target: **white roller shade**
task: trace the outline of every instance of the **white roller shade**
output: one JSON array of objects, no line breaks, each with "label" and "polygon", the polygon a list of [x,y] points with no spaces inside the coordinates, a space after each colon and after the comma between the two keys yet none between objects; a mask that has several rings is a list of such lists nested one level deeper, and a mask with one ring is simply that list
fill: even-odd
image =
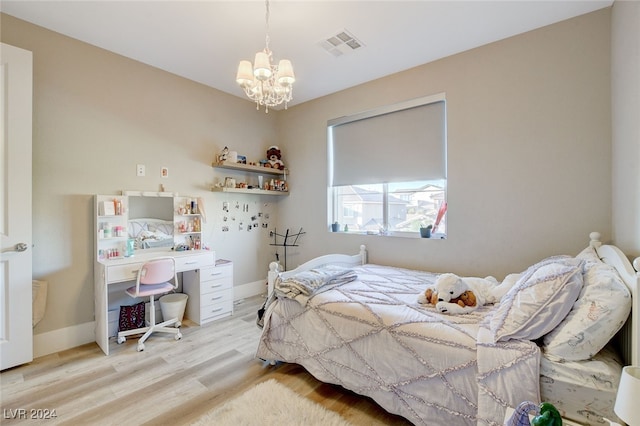
[{"label": "white roller shade", "polygon": [[373,112],[361,114],[348,118],[329,121],[329,153],[332,164],[330,171],[330,186],[442,179],[446,178],[446,132],[445,103],[443,95],[412,101]]}]

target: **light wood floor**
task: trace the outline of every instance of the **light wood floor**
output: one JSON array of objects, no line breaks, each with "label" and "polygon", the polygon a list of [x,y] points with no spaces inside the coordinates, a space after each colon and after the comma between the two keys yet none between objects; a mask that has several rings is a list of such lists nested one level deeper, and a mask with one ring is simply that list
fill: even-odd
[{"label": "light wood floor", "polygon": [[[120,346],[111,338],[110,355],[106,357],[95,343],[38,358],[29,364],[0,372],[2,425],[33,424],[90,425],[185,425],[199,418],[202,414],[247,390],[255,384],[273,378],[298,393],[337,413],[355,425],[410,425],[405,419],[387,413],[370,399],[359,396],[338,386],[321,383],[295,363],[272,366],[254,357],[260,332],[255,323],[256,313],[264,298],[254,297],[236,304],[233,317],[199,327],[186,320],[182,326],[183,340],[175,341],[172,336],[159,334],[148,339],[144,352],[136,352],[136,339],[132,338]],[[30,420],[31,410],[37,415],[55,410],[56,418],[48,420]],[[21,420],[21,410],[25,410],[27,420]]]}]

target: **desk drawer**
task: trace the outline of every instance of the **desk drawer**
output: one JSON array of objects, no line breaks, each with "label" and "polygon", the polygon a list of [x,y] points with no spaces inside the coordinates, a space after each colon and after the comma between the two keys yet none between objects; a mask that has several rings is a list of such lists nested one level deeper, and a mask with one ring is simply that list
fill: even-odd
[{"label": "desk drawer", "polygon": [[232,314],[232,307],[225,309],[221,307],[211,310],[213,311],[217,311],[210,314],[209,314],[204,318],[201,320],[200,325],[208,324],[209,323],[225,317],[233,315]]},{"label": "desk drawer", "polygon": [[142,266],[144,262],[140,262],[136,263],[131,263],[127,264],[110,266],[106,268],[106,282],[109,283],[122,282],[127,281],[136,280],[137,274],[139,270]]},{"label": "desk drawer", "polygon": [[232,289],[226,290],[206,295],[201,298],[200,317],[201,321],[199,322],[202,324],[209,322],[224,316],[231,315],[233,308],[233,293]]},{"label": "desk drawer", "polygon": [[176,270],[179,272],[198,269],[213,266],[215,262],[214,256],[214,252],[206,252],[201,254],[186,256],[175,256],[176,266]]},{"label": "desk drawer", "polygon": [[228,301],[232,301],[233,297],[233,292],[231,288],[227,288],[229,289],[214,292],[207,294],[202,294],[200,298],[200,304],[201,308],[204,307],[213,305]]},{"label": "desk drawer", "polygon": [[233,276],[233,269],[231,265],[226,266],[206,267],[201,269],[199,273],[200,273],[200,281],[202,282],[224,278],[228,278]]},{"label": "desk drawer", "polygon": [[231,280],[229,276],[228,278],[224,278],[202,282],[201,281],[200,288],[200,292],[203,296],[210,293],[221,292],[226,290],[230,290],[233,286],[232,278]]}]

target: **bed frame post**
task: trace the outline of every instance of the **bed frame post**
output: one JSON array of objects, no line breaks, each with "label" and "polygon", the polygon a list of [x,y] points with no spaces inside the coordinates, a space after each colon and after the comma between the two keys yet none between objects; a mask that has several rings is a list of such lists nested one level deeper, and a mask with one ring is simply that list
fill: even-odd
[{"label": "bed frame post", "polygon": [[274,261],[269,264],[268,281],[268,291],[267,296],[270,296],[273,292],[276,278],[277,278],[280,271],[279,272],[279,267],[280,267],[279,263]]},{"label": "bed frame post", "polygon": [[595,249],[596,249],[602,245],[602,243],[600,239],[602,235],[598,232],[592,232],[589,234],[590,240],[590,241],[589,245]]},{"label": "bed frame post", "polygon": [[366,247],[365,245],[361,245],[360,247],[360,251],[361,263],[363,265],[367,263],[368,262],[367,255]]}]

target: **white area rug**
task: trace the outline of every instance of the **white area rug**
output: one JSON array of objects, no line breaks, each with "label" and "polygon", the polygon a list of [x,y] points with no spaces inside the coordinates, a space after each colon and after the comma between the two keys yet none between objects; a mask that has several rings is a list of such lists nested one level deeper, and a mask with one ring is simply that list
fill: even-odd
[{"label": "white area rug", "polygon": [[273,378],[257,385],[243,394],[208,412],[191,426],[218,425],[225,425],[242,426],[247,425],[270,426],[287,426],[291,425],[320,426],[347,426],[351,425],[337,414],[297,394],[285,386],[280,384]]}]

